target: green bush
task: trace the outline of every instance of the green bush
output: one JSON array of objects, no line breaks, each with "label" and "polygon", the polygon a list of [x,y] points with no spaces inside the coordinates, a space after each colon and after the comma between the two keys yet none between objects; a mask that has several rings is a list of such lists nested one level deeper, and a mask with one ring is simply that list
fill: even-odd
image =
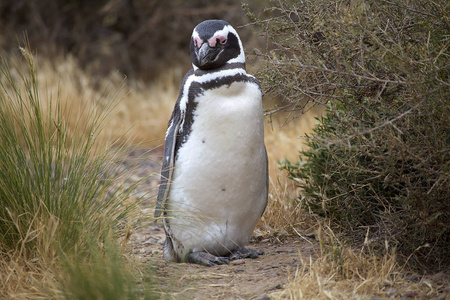
[{"label": "green bush", "polygon": [[327,104],[327,114],[306,141],[310,149],[300,153],[300,160],[296,164],[285,161],[282,165],[300,185],[303,191],[300,198],[313,212],[329,218],[349,236],[358,237],[362,240],[369,228],[369,240],[380,246],[385,240],[397,246],[404,258],[416,266],[443,268],[450,265],[450,128],[448,44],[448,4],[444,1],[311,1],[306,0],[292,4],[288,1],[280,1],[279,6],[271,9],[273,17],[263,22],[253,15],[254,21],[263,27],[273,47],[265,56],[266,65],[260,76],[268,91],[280,95],[289,102],[285,109],[303,111],[316,103]]}]

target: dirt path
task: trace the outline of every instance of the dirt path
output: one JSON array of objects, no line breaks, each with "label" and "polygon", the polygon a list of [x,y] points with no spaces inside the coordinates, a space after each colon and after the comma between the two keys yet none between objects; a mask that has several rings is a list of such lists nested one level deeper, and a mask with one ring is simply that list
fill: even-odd
[{"label": "dirt path", "polygon": [[[299,252],[305,257],[312,256],[318,247],[317,242],[313,239],[287,238],[283,240],[275,238],[268,239],[262,237],[252,240],[248,247],[261,250],[266,253],[257,259],[249,259],[232,261],[229,265],[211,267],[182,263],[165,263],[162,256],[162,247],[165,237],[162,225],[149,222],[145,224],[140,224],[131,237],[131,243],[134,254],[147,264],[155,267],[157,289],[169,298],[182,299],[268,299],[267,294],[282,287],[287,283],[289,274],[293,274],[300,264],[299,259]],[[125,162],[125,167],[134,169],[136,180],[148,175],[159,171],[161,152],[146,153],[138,150],[132,152]],[[146,193],[150,190],[156,191],[159,178],[156,176],[152,176],[137,188],[136,193],[141,194]],[[143,215],[152,217],[154,210],[154,196],[141,205]],[[147,163],[142,163],[144,159]]]},{"label": "dirt path", "polygon": [[268,299],[267,294],[284,286],[287,282],[289,274],[293,274],[299,265],[299,252],[305,257],[313,255],[318,244],[314,241],[297,240],[290,238],[283,241],[264,239],[257,241],[252,241],[248,246],[255,249],[264,250],[266,254],[256,259],[236,260],[227,265],[208,267],[183,263],[179,264],[173,263],[165,263],[162,257],[162,244],[165,238],[163,228],[159,225],[152,225],[139,228],[133,236],[132,241],[134,253],[138,255],[146,262],[156,267],[156,273],[159,290],[162,294],[167,294],[176,299],[263,299]]}]

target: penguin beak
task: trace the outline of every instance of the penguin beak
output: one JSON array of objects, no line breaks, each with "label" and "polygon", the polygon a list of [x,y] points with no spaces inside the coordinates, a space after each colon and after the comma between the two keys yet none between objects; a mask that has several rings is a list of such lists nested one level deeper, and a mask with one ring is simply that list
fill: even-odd
[{"label": "penguin beak", "polygon": [[217,57],[221,50],[217,47],[210,47],[208,43],[206,42],[201,45],[201,46],[197,53],[197,55],[198,61],[200,66],[203,66],[209,62],[215,61]]}]

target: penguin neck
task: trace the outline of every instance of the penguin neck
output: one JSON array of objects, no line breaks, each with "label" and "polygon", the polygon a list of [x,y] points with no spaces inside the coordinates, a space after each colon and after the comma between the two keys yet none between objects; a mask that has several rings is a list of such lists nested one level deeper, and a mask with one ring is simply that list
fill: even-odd
[{"label": "penguin neck", "polygon": [[202,70],[194,66],[194,74],[197,76],[201,76],[207,74],[209,74],[226,70],[235,69],[243,69],[245,72],[245,63],[237,62],[233,63],[227,63],[224,65],[218,68],[207,70]]}]

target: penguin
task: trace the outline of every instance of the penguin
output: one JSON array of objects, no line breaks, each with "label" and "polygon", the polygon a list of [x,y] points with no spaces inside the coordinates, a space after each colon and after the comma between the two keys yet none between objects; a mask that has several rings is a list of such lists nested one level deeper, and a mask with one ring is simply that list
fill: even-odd
[{"label": "penguin", "polygon": [[184,76],[178,97],[166,131],[163,162],[155,212],[155,219],[162,216],[166,238],[163,247],[163,257],[167,261],[195,263],[208,266],[228,264],[231,260],[245,258],[256,258],[265,252],[244,247],[249,241],[256,225],[266,208],[268,196],[268,163],[264,137],[262,94],[260,84],[254,76],[247,74],[245,67],[245,56],[242,43],[236,30],[224,20],[206,20],[196,26],[193,31],[190,42],[190,53],[193,68]]}]

